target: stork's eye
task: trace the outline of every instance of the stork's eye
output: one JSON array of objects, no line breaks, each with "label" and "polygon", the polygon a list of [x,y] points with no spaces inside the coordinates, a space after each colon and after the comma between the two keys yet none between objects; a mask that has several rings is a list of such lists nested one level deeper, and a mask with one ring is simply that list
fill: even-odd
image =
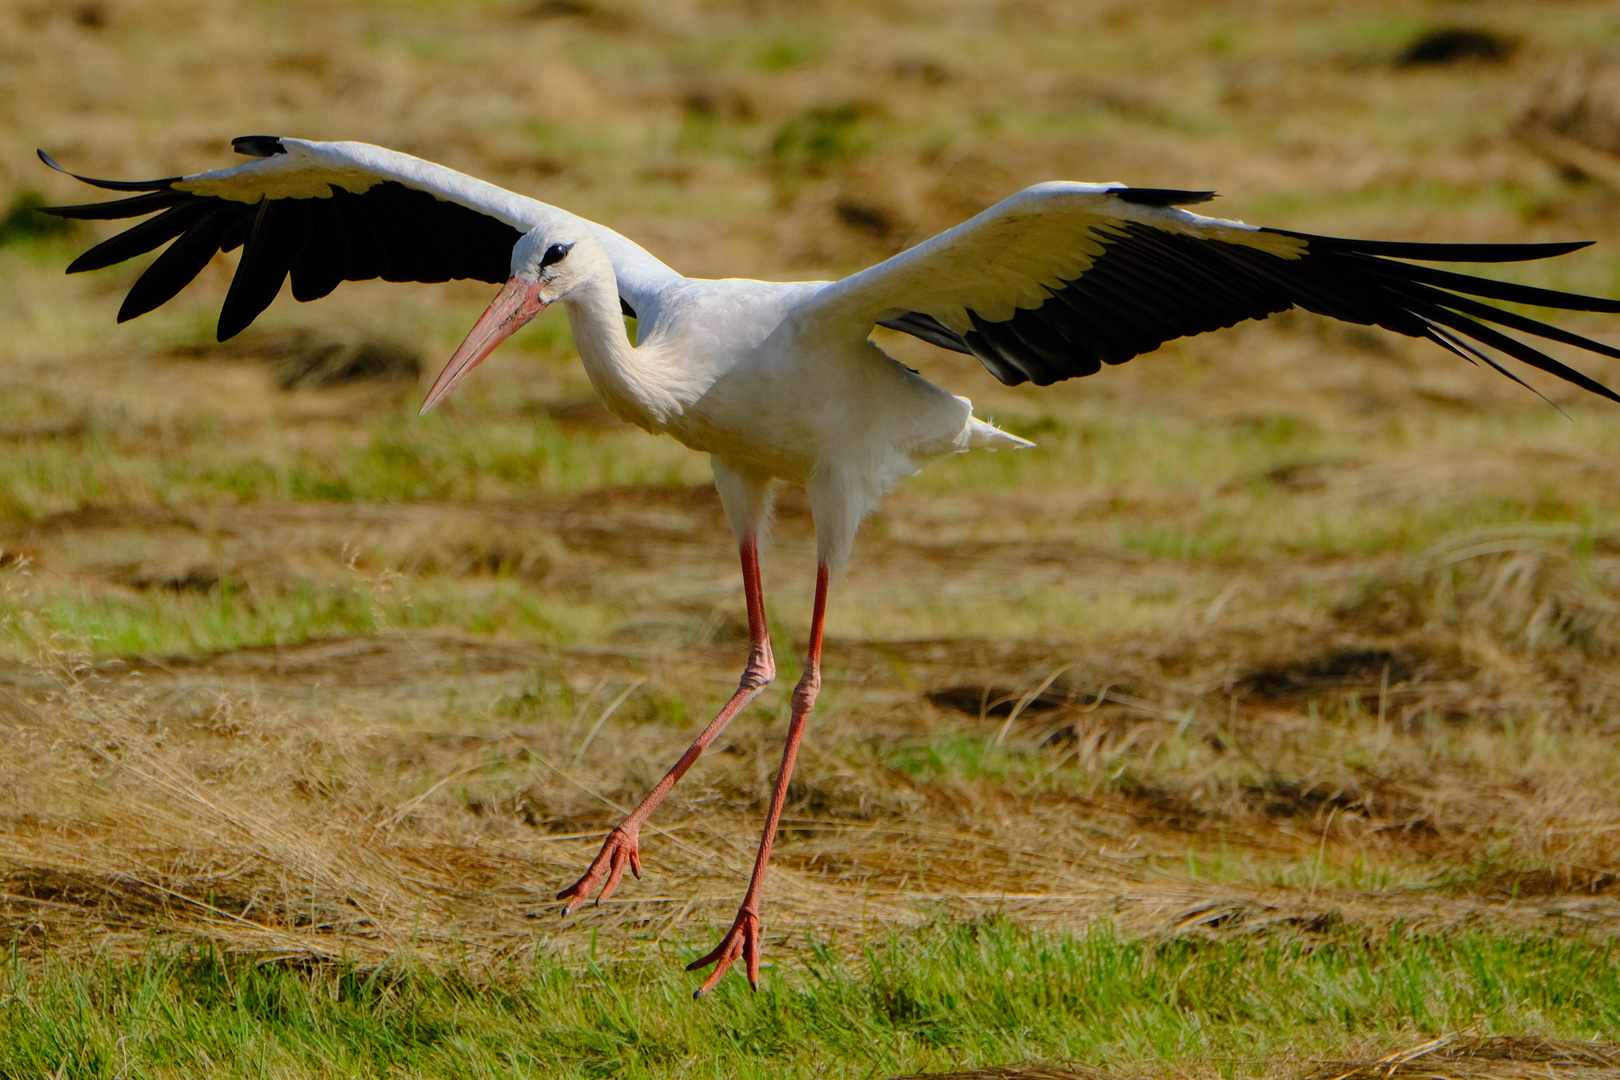
[{"label": "stork's eye", "polygon": [[540,268],[544,268],[560,261],[568,254],[572,247],[573,243],[558,243],[552,245],[545,251],[540,263]]}]

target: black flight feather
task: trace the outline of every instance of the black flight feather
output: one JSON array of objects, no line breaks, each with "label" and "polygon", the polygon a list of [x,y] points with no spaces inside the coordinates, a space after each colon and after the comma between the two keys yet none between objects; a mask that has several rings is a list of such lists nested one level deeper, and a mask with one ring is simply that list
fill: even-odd
[{"label": "black flight feather", "polygon": [[159,180],[136,182],[114,181],[89,178],[70,172],[61,166],[42,149],[37,149],[37,153],[41,161],[51,168],[90,185],[108,190],[123,191],[154,191],[166,189],[175,182],[184,178],[179,176]]},{"label": "black flight feather", "polygon": [[179,237],[156,258],[131,288],[118,313],[117,322],[122,323],[154,309],[171,299],[200,273],[218,250],[220,237],[228,226],[228,211],[218,207],[210,207],[207,215]]},{"label": "black flight feather", "polygon": [[1391,264],[1379,259],[1368,259],[1369,270],[1476,296],[1530,305],[1568,310],[1620,313],[1620,301],[1582,295],[1471,276],[1429,267],[1399,263]]},{"label": "black flight feather", "polygon": [[932,316],[917,312],[909,312],[897,318],[880,321],[878,325],[914,336],[942,348],[961,353],[971,353],[962,338]]},{"label": "black flight feather", "polygon": [[300,302],[312,301],[328,295],[341,283],[352,260],[347,233],[335,198],[308,200],[310,238],[300,258],[293,263],[290,272],[292,295]]},{"label": "black flight feather", "polygon": [[161,190],[109,202],[53,207],[38,207],[40,211],[57,217],[82,220],[110,220],[141,216],[189,201],[195,197],[182,192]]},{"label": "black flight feather", "polygon": [[264,199],[260,202],[239,263],[220,312],[217,329],[217,340],[226,341],[247,327],[272,302],[288,274],[287,249],[293,236],[290,227],[294,211],[285,200]]},{"label": "black flight feather", "polygon": [[1601,355],[1620,359],[1620,349],[1533,319],[1468,298],[1419,285],[1413,287],[1409,294],[1463,314]]},{"label": "black flight feather", "polygon": [[1532,366],[1605,398],[1620,403],[1620,395],[1599,382],[1522,342],[1481,323],[1445,309],[1434,308],[1427,314],[1433,321],[1457,330],[1479,342]]},{"label": "black flight feather", "polygon": [[1358,240],[1323,236],[1272,228],[1263,228],[1258,231],[1293,237],[1306,241],[1310,252],[1349,252],[1393,258],[1440,262],[1506,262],[1529,261],[1559,256],[1591,245],[1593,241],[1535,243],[1442,243]]},{"label": "black flight feather", "polygon": [[1541,398],[1567,418],[1568,414],[1544,394],[1504,367],[1498,362],[1473,344],[1433,323],[1427,323],[1425,336],[1446,346],[1455,353],[1476,364],[1483,363],[1495,371]]},{"label": "black flight feather", "polygon": [[205,216],[209,208],[206,203],[198,201],[175,206],[91,248],[69,264],[66,273],[72,274],[103,268],[148,252],[167,242],[193,226]]}]

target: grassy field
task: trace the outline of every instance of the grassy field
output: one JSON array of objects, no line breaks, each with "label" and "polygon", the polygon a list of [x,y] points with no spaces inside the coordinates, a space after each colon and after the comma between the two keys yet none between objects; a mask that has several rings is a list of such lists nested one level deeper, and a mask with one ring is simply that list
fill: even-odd
[{"label": "grassy field", "polygon": [[[1398,1044],[1422,1076],[1484,1059],[1525,1069],[1614,1069],[1620,1054],[1582,1039],[1430,1037],[1423,1032],[1557,1028],[1580,1036],[1611,1035],[1620,1019],[1620,985],[1606,945],[1588,938],[1503,940],[1471,932],[1446,938],[1329,933],[1314,940],[1124,941],[1108,932],[1043,937],[990,921],[867,941],[860,950],[812,942],[792,978],[769,977],[756,995],[735,979],[702,1009],[693,1009],[672,963],[698,953],[675,947],[640,961],[595,956],[515,966],[495,984],[410,964],[306,971],[227,960],[212,952],[147,957],[138,964],[9,971],[0,1050],[13,1074],[129,1075],[206,1069],[210,1075],[313,1075],[856,1077],[977,1060],[1016,1060],[1053,1055],[1105,1067],[1157,1061],[1204,1061],[1224,1075],[1247,1075],[1279,1059],[1320,1055],[1315,1066],[1356,1073],[1358,1062],[1329,1063],[1348,1046]],[[1379,1077],[1395,1075],[1396,1063],[1361,1065]]]},{"label": "grassy field", "polygon": [[[239,342],[211,343],[230,258],[162,310],[119,328],[113,314],[140,267],[61,276],[101,227],[53,231],[26,206],[89,197],[32,158],[37,145],[86,175],[146,178],[221,166],[235,134],[365,139],[417,153],[608,222],[690,275],[837,276],[901,249],[1031,183],[1055,177],[1222,190],[1216,213],[1318,233],[1432,240],[1599,240],[1555,263],[1500,267],[1513,280],[1620,296],[1620,16],[1594,2],[1003,3],[235,2],[0,4],[0,915],[11,951],[0,975],[0,1075],[876,1075],[984,1068],[983,1076],[1598,1076],[1620,1068],[1620,748],[1620,412],[1527,374],[1558,407],[1429,346],[1296,313],[1179,343],[1101,375],[1046,389],[1001,387],[972,361],[881,330],[879,343],[1039,449],[942,461],[900,489],[863,528],[850,574],[833,588],[825,686],[798,769],[765,901],[770,967],[757,997],[734,979],[697,1006],[680,963],[707,950],[744,886],[808,620],[814,542],[802,492],[783,491],[764,576],[783,680],[736,722],[663,807],[645,841],[645,879],[565,921],[550,901],[734,687],[746,638],[734,553],[703,458],[615,422],[592,398],[559,312],[536,321],[426,420],[414,416],[423,388],[489,300],[488,286],[349,284],[314,306],[281,298]],[[1556,315],[1561,326],[1620,342],[1612,316]],[[1428,60],[1418,45],[1451,27],[1485,32]],[[1620,385],[1620,362],[1582,358],[1592,375]]]}]

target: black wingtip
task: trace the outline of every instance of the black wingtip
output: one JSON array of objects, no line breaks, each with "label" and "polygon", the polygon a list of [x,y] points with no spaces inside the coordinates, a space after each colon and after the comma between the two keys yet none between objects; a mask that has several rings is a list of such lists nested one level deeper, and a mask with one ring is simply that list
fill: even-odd
[{"label": "black wingtip", "polygon": [[91,178],[70,172],[57,163],[53,158],[42,149],[37,149],[36,152],[41,161],[49,167],[84,183],[108,190],[120,191],[143,192],[164,190],[183,177],[177,176],[157,180],[137,182],[115,181]]},{"label": "black wingtip", "polygon": [[122,199],[106,202],[59,206],[42,206],[33,208],[59,218],[78,220],[113,220],[140,216],[177,205],[195,198],[183,192],[166,190],[144,193]]},{"label": "black wingtip", "polygon": [[278,136],[258,135],[251,135],[232,138],[233,151],[241,155],[259,158],[265,158],[288,152]]},{"label": "black wingtip", "polygon": [[1479,243],[1444,243],[1364,240],[1322,236],[1282,229],[1263,227],[1261,231],[1306,240],[1309,250],[1320,252],[1331,251],[1388,258],[1435,262],[1497,263],[1531,261],[1556,257],[1591,246],[1595,241]]}]

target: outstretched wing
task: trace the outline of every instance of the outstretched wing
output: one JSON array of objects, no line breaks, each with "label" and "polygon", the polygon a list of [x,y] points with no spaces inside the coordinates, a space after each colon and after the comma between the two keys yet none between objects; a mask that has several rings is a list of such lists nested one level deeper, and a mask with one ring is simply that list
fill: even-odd
[{"label": "outstretched wing", "polygon": [[1479,301],[1478,297],[1572,310],[1620,312],[1620,302],[1495,281],[1400,261],[1505,262],[1557,256],[1587,244],[1434,244],[1345,240],[1265,228],[1198,215],[1175,207],[1207,201],[1214,193],[1057,182],[1037,185],[881,264],[831,284],[801,307],[798,317],[816,333],[868,333],[874,324],[901,330],[942,347],[974,355],[1004,384],[1045,384],[1086,375],[1154,349],[1169,340],[1268,316],[1295,306],[1350,322],[1373,325],[1433,341],[1469,360],[1479,360],[1518,381],[1480,348],[1488,347],[1615,401],[1620,395],[1495,327],[1511,329],[1615,358],[1620,350]]},{"label": "outstretched wing", "polygon": [[[78,219],[117,219],[156,215],[90,249],[67,267],[70,274],[109,266],[169,244],[133,285],[119,312],[119,323],[139,316],[169,301],[204,268],[216,252],[244,249],[219,317],[218,338],[222,341],[242,331],[269,305],[289,276],[294,297],[303,302],[326,296],[343,280],[440,281],[467,278],[497,283],[508,280],[513,245],[533,227],[565,221],[581,222],[593,228],[614,264],[622,300],[630,309],[651,305],[661,283],[677,276],[669,268],[625,237],[559,209],[421,159],[364,143],[324,143],[266,136],[233,139],[234,149],[257,160],[233,168],[145,182],[104,181],[68,174],[97,187],[140,194],[110,202],[49,208],[45,212]],[[66,172],[42,151],[38,154],[48,166]]]}]

